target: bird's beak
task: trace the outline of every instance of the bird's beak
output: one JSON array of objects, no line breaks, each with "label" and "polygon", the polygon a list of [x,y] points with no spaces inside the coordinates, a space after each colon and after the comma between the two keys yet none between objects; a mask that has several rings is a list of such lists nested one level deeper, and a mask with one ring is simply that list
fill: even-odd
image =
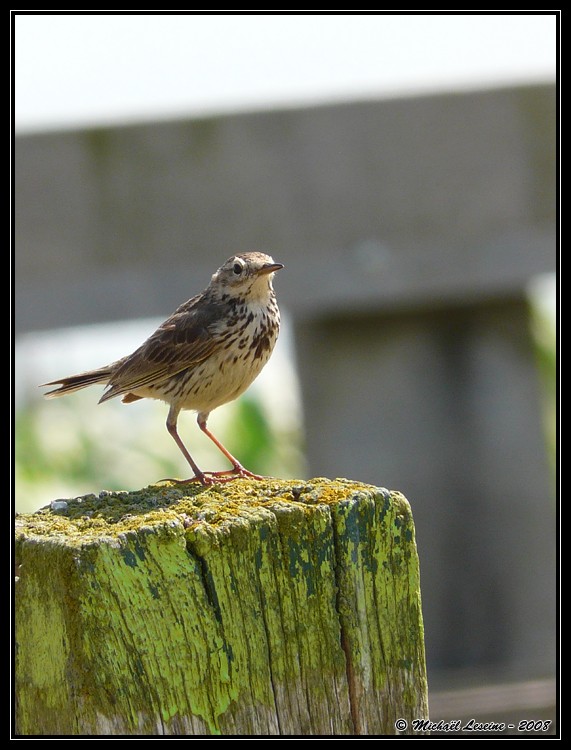
[{"label": "bird's beak", "polygon": [[260,268],[258,272],[260,275],[264,275],[272,273],[284,268],[284,265],[280,263],[269,263],[264,265]]}]

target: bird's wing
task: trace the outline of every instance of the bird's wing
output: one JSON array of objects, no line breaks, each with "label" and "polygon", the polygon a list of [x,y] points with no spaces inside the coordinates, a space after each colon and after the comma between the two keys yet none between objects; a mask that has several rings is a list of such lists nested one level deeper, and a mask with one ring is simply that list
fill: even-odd
[{"label": "bird's wing", "polygon": [[221,340],[220,325],[221,308],[214,304],[196,306],[197,297],[190,300],[179,308],[132,354],[122,360],[109,381],[108,388],[100,400],[101,402],[146,386],[156,384],[182,371],[207,359],[218,346]]}]

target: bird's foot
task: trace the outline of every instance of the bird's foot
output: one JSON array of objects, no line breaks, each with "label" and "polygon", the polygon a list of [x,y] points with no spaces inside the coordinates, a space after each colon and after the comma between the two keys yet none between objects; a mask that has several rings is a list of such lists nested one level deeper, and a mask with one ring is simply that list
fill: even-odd
[{"label": "bird's foot", "polygon": [[249,478],[257,480],[264,480],[268,478],[249,471],[239,464],[237,464],[230,470],[214,472],[205,472],[205,480],[211,480],[211,483],[218,483],[231,481],[238,478]]},{"label": "bird's foot", "polygon": [[208,486],[216,484],[228,482],[238,478],[249,478],[257,480],[265,480],[267,477],[253,473],[238,464],[229,470],[212,472],[202,472],[188,479],[183,480],[174,478],[166,478],[158,481],[161,482],[172,482],[176,484],[186,484],[198,482],[204,486]]}]

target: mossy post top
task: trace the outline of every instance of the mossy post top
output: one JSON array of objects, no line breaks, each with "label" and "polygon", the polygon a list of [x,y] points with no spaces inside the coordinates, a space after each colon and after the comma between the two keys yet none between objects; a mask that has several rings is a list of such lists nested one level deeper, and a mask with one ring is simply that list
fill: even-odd
[{"label": "mossy post top", "polygon": [[426,678],[418,564],[410,506],[402,494],[347,480],[242,480],[211,487],[165,483],[129,493],[107,492],[54,503],[36,513],[17,517],[17,664],[18,720],[20,734],[125,735],[189,734],[257,735],[396,734],[395,721],[427,717]]}]

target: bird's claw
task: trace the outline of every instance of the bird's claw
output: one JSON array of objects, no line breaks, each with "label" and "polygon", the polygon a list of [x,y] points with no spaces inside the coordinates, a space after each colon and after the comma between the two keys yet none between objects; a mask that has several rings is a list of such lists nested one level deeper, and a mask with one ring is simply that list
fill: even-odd
[{"label": "bird's claw", "polygon": [[163,482],[172,482],[176,484],[188,484],[194,482],[198,482],[204,486],[210,486],[216,484],[225,483],[240,478],[248,478],[258,480],[265,480],[266,477],[251,472],[240,465],[232,469],[223,471],[217,471],[203,472],[200,474],[184,480],[172,478],[161,479],[158,483]]},{"label": "bird's claw", "polygon": [[249,478],[257,480],[264,480],[266,477],[251,472],[240,465],[237,465],[232,469],[224,471],[212,472],[205,472],[205,480],[209,480],[213,483],[227,482],[239,478]]}]

